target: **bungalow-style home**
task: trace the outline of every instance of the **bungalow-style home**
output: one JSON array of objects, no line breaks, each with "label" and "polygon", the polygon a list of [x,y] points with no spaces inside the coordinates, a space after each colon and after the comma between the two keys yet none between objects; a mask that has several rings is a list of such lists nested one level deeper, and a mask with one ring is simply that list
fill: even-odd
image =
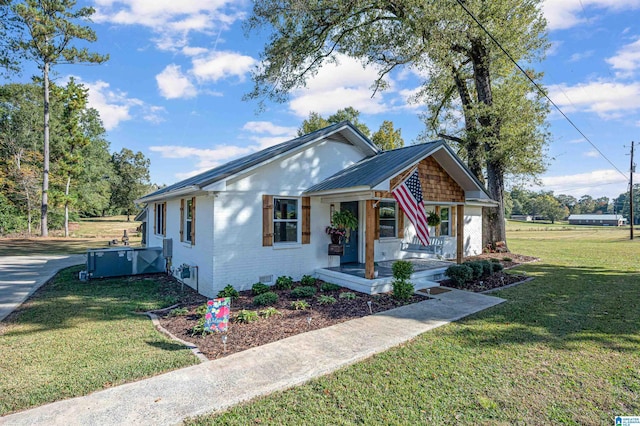
[{"label": "bungalow-style home", "polygon": [[[174,275],[206,296],[213,297],[229,283],[239,290],[250,289],[255,282],[274,284],[279,276],[290,276],[297,280],[304,275],[310,275],[360,291],[372,293],[390,290],[390,265],[396,259],[411,259],[417,271],[413,279],[439,278],[451,261],[461,262],[464,257],[482,252],[482,206],[496,207],[481,185],[444,141],[425,143],[383,152],[349,122],[342,122],[235,160],[142,197],[137,202],[146,204],[148,222],[146,240],[149,247],[169,246],[165,240],[172,239],[167,266]],[[425,245],[416,240],[414,227],[401,210],[390,192],[417,169],[426,210],[436,212],[442,220],[438,227],[430,227],[431,244]],[[358,226],[344,245],[342,255],[329,254],[330,236],[325,232],[334,211],[349,210],[358,218]]]},{"label": "bungalow-style home", "polygon": [[608,226],[622,226],[626,224],[627,220],[622,215],[610,214],[573,214],[568,217],[569,224],[574,225]]}]

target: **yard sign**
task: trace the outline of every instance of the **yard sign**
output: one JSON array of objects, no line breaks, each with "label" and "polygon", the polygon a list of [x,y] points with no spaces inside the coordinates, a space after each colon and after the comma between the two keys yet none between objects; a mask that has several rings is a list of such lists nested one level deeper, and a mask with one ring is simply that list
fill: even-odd
[{"label": "yard sign", "polygon": [[219,299],[208,300],[207,305],[207,310],[205,316],[205,330],[213,332],[226,332],[228,328],[230,311],[230,306],[231,298],[217,298]]}]

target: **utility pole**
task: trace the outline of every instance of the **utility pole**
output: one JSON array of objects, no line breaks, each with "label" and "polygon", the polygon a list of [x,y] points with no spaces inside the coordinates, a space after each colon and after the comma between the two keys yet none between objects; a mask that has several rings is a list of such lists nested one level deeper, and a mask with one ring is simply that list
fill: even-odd
[{"label": "utility pole", "polygon": [[634,208],[633,197],[634,193],[633,182],[633,175],[635,171],[634,156],[634,143],[632,140],[631,144],[630,165],[630,187],[629,191],[630,211],[629,217],[630,221],[630,240],[634,240]]}]

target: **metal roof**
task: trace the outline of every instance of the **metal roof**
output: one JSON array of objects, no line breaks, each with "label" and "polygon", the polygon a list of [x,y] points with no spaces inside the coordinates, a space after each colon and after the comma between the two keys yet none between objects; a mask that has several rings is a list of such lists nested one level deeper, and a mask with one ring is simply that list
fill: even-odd
[{"label": "metal roof", "polygon": [[323,138],[339,131],[345,126],[349,128],[372,148],[374,152],[379,151],[377,147],[357,129],[354,125],[347,121],[344,121],[313,132],[234,160],[212,169],[163,188],[142,197],[137,201],[143,202],[147,199],[152,198],[156,198],[158,195],[167,194],[190,188],[197,189],[201,188],[234,175],[254,166],[267,161],[279,155],[299,147],[307,143]]},{"label": "metal roof", "polygon": [[568,220],[615,220],[624,219],[623,215],[607,214],[571,214],[568,218]]}]

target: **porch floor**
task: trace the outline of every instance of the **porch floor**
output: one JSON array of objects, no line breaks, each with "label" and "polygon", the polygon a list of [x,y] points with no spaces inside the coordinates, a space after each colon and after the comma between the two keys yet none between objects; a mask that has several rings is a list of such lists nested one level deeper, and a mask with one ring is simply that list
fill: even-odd
[{"label": "porch floor", "polygon": [[[412,263],[414,267],[414,273],[432,270],[437,270],[445,268],[455,263],[449,261],[417,258],[404,258],[406,259],[401,259]],[[362,278],[365,277],[365,263],[349,263],[335,267],[323,268],[328,270],[342,273]],[[397,260],[377,261],[378,278],[389,278],[393,276],[392,269],[392,264]]]}]

